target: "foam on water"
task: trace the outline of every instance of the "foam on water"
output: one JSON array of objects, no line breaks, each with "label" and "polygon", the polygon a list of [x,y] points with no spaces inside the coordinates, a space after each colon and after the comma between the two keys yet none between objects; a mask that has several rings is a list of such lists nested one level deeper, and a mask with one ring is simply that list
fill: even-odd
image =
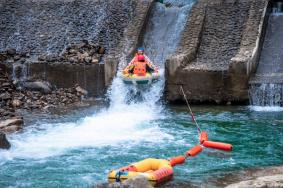
[{"label": "foam on water", "polygon": [[156,143],[166,138],[170,138],[170,136],[162,132],[158,126],[151,126],[150,121],[156,118],[156,114],[152,113],[146,107],[139,108],[138,114],[136,111],[135,105],[125,108],[121,108],[119,112],[112,109],[101,112],[90,117],[84,118],[78,122],[72,122],[63,124],[49,125],[41,125],[48,128],[44,131],[30,131],[10,138],[13,148],[9,151],[2,153],[4,155],[8,158],[41,158],[60,154],[66,150],[82,147],[98,147],[110,145],[114,146],[122,142],[126,142],[130,145],[134,145],[141,141],[146,141]]},{"label": "foam on water", "polygon": [[283,111],[283,107],[277,106],[249,106],[250,109],[254,111],[263,112],[278,112]]},{"label": "foam on water", "polygon": [[[111,86],[108,92],[108,96],[110,100],[110,107],[90,116],[79,119],[77,122],[60,123],[56,124],[42,124],[40,127],[28,128],[24,133],[10,136],[9,139],[13,147],[10,151],[2,151],[0,155],[2,159],[25,158],[41,158],[63,154],[67,150],[85,147],[94,147],[113,146],[125,143],[130,147],[140,142],[144,142],[160,143],[173,137],[162,131],[156,123],[152,124],[152,120],[162,119],[162,114],[163,106],[158,104],[164,87],[164,81],[163,70],[161,70],[162,78],[150,87],[137,88],[134,86],[128,86],[124,84],[120,76],[115,77]],[[129,96],[135,96],[132,98]]]}]

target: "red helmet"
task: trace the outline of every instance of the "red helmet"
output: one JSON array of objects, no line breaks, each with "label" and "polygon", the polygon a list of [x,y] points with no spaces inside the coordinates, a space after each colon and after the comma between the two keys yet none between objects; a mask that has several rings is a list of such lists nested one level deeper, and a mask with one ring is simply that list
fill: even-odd
[{"label": "red helmet", "polygon": [[145,59],[144,55],[138,55],[137,60],[140,61],[145,61]]}]

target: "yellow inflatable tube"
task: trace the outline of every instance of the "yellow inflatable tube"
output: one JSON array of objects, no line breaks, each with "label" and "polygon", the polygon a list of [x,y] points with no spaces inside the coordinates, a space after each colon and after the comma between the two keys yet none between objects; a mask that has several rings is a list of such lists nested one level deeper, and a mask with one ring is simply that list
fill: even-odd
[{"label": "yellow inflatable tube", "polygon": [[130,178],[140,175],[144,176],[153,186],[160,184],[161,184],[172,179],[173,175],[173,169],[168,160],[160,159],[149,158],[133,164],[125,167],[123,167],[117,170],[113,170],[108,174],[108,178],[109,182],[122,182]]}]

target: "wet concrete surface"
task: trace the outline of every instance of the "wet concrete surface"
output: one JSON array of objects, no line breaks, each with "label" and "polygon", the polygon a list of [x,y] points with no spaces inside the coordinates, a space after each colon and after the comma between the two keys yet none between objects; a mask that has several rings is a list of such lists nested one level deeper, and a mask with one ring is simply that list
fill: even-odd
[{"label": "wet concrete surface", "polygon": [[283,83],[283,35],[282,30],[283,32],[283,15],[279,14],[280,15],[272,14],[271,13],[268,24],[264,43],[262,49],[258,67],[255,76],[251,79],[250,83]]}]

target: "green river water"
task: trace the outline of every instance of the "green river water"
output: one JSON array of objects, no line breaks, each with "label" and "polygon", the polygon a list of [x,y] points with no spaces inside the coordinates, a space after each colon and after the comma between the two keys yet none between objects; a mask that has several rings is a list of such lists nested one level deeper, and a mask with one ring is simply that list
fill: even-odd
[{"label": "green river water", "polygon": [[[159,112],[149,117],[143,117],[145,121],[135,120],[139,122],[132,127],[120,125],[115,116],[111,114],[112,120],[103,119],[109,111],[99,110],[98,107],[93,107],[61,117],[54,118],[42,118],[40,122],[36,121],[23,132],[9,137],[13,145],[11,151],[0,151],[0,187],[90,187],[91,185],[107,181],[107,173],[111,170],[148,157],[167,158],[182,154],[188,149],[198,143],[197,131],[190,119],[184,106],[167,106]],[[240,107],[192,106],[202,130],[208,131],[210,140],[232,143],[235,149],[230,153],[223,152],[206,149],[198,156],[190,159],[183,165],[175,167],[175,175],[174,180],[171,184],[175,185],[188,183],[198,185],[209,178],[221,175],[228,172],[262,166],[283,165],[283,120],[282,111],[275,112],[255,111],[247,107]],[[98,122],[111,122],[115,121],[109,129],[100,124],[94,125]],[[89,128],[91,123],[95,126],[103,126],[98,129]],[[94,134],[88,133],[88,129],[97,132]],[[147,113],[140,110],[140,115]],[[119,112],[116,116],[122,116]],[[128,118],[133,122],[133,118]]]}]

